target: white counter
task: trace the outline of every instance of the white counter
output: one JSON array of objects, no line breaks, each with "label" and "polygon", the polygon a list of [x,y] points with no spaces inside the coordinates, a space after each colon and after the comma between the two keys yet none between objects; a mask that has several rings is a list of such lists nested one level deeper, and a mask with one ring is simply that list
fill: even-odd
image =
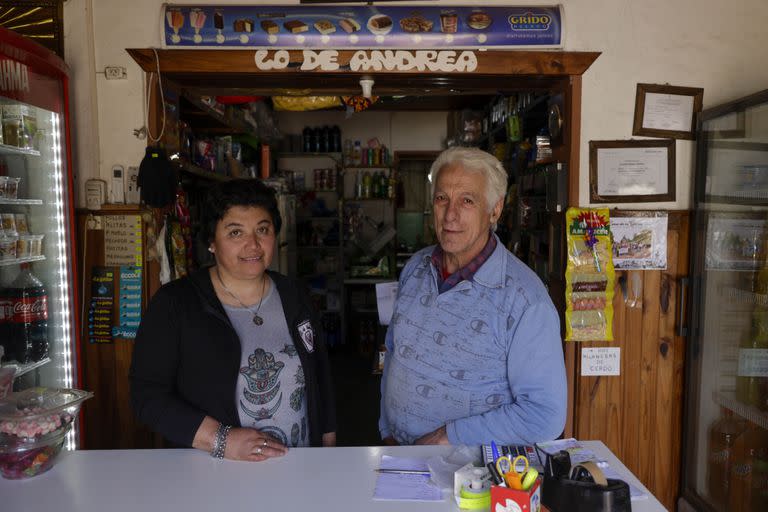
[{"label": "white counter", "polygon": [[[3,511],[108,512],[160,511],[164,512],[311,511],[359,512],[366,511],[431,512],[460,510],[449,497],[443,502],[392,502],[371,500],[381,454],[426,458],[450,452],[451,446],[410,447],[295,448],[282,458],[260,463],[237,462],[213,459],[206,453],[193,449],[157,450],[74,451],[62,454],[57,464],[46,473],[30,479],[17,481],[0,479],[0,507]],[[591,441],[582,443],[640,488],[647,491],[601,442]],[[632,502],[633,512],[665,511],[664,507],[648,492],[648,499]]]}]

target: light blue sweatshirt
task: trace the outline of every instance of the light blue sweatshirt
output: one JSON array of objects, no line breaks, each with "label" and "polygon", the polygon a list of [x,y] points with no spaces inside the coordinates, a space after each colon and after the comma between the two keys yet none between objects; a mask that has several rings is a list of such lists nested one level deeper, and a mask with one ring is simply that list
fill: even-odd
[{"label": "light blue sweatshirt", "polygon": [[410,259],[401,274],[393,317],[386,336],[387,351],[381,388],[382,396],[379,427],[382,437],[393,436],[401,444],[412,444],[417,438],[445,425],[450,444],[480,445],[494,441],[505,444],[528,444],[557,438],[563,430],[567,406],[566,380],[558,314],[539,278],[498,242],[495,250],[470,281],[463,281],[442,294],[438,294],[437,271],[429,259],[434,247],[425,248]]}]

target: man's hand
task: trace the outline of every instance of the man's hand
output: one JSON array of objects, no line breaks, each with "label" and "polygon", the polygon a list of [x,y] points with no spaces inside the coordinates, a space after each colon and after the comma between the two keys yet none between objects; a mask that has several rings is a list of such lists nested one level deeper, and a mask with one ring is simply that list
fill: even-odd
[{"label": "man's hand", "polygon": [[384,438],[383,437],[382,441],[384,445],[389,446],[398,446],[399,444],[396,439],[392,436],[388,436]]},{"label": "man's hand", "polygon": [[416,445],[425,445],[450,444],[447,437],[446,428],[447,427],[443,426],[434,431],[423,436],[417,439],[414,443]]}]

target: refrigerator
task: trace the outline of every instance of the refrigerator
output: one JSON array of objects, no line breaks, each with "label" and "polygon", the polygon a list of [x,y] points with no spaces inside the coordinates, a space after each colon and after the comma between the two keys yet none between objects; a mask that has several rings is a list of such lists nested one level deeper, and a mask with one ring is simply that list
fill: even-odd
[{"label": "refrigerator", "polygon": [[[15,367],[14,391],[33,386],[72,388],[80,385],[77,296],[79,287],[74,245],[73,193],[68,98],[68,69],[64,61],[47,49],[13,32],[0,28],[0,120],[2,124],[0,148],[0,275],[0,340],[9,356],[1,364]],[[44,286],[22,283],[34,293],[19,294],[19,275],[29,270]],[[65,444],[70,449],[76,447],[78,434],[73,428]],[[23,336],[32,341],[31,354],[23,351]],[[33,326],[22,333],[22,324]],[[45,338],[49,349],[44,351]]]},{"label": "refrigerator", "polygon": [[688,305],[689,344],[686,359],[686,399],[683,432],[683,468],[680,510],[723,511],[768,511],[768,94],[766,90],[736,101],[704,111],[699,118],[694,185],[694,219],[691,247],[692,291]]}]

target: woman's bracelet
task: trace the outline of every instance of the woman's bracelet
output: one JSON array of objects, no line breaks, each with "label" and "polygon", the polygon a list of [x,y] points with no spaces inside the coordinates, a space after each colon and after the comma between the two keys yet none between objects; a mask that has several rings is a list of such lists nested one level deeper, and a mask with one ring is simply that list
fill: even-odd
[{"label": "woman's bracelet", "polygon": [[213,447],[211,451],[211,456],[215,458],[223,459],[224,457],[227,441],[228,434],[232,427],[231,426],[220,423],[216,431],[214,443]]}]

